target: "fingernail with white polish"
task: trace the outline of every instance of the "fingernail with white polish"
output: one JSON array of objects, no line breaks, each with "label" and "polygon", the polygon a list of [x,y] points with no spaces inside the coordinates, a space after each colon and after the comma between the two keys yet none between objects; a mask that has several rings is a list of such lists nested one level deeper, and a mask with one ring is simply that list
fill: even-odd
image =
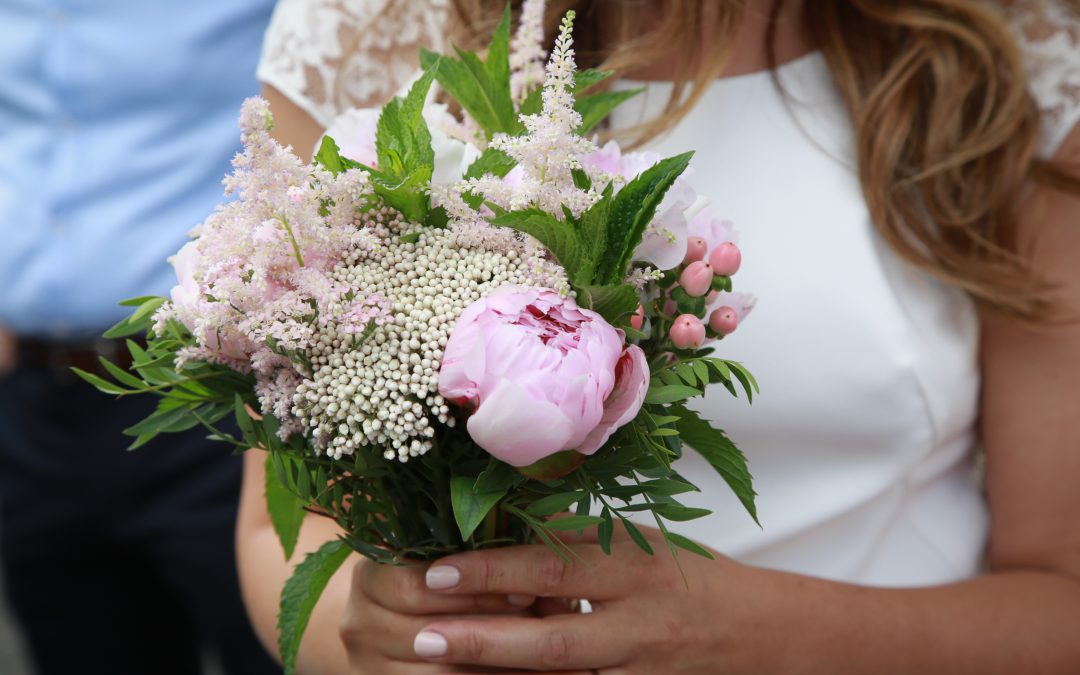
[{"label": "fingernail with white polish", "polygon": [[508,604],[522,608],[531,606],[535,602],[535,597],[530,595],[514,594],[509,594],[507,597]]},{"label": "fingernail with white polish", "polygon": [[426,584],[429,589],[436,590],[443,590],[452,588],[460,583],[460,572],[456,567],[445,565],[431,567],[426,574]]},{"label": "fingernail with white polish", "polygon": [[419,632],[414,640],[414,651],[416,655],[422,658],[433,658],[445,656],[448,649],[448,645],[446,639],[441,635],[437,633],[428,631]]}]

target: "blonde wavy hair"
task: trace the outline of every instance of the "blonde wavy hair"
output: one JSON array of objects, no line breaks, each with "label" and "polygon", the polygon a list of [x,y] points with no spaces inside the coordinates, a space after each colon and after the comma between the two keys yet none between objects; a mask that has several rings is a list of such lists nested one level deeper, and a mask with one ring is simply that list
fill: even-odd
[{"label": "blonde wavy hair", "polygon": [[[825,58],[856,128],[858,175],[873,220],[888,243],[908,262],[968,292],[979,304],[1024,321],[1044,322],[1074,315],[1055,300],[1054,288],[1034,269],[1018,234],[1019,209],[1032,185],[1037,182],[1080,193],[1080,174],[1042,161],[1036,156],[1041,116],[1028,90],[1019,48],[1002,14],[1003,4],[976,0],[806,0],[803,19],[815,45]],[[586,64],[627,74],[663,59],[674,59],[674,88],[662,116],[630,131],[633,142],[642,143],[670,128],[696,104],[709,85],[722,71],[745,10],[745,0],[666,0],[653,25],[641,26],[640,16],[651,0],[550,0],[548,35],[567,8],[578,10],[578,50]],[[504,6],[503,0],[452,0],[453,40],[474,49],[490,31]],[[714,27],[716,40],[699,40],[703,26]],[[773,0],[772,17],[779,16],[783,0]],[[1060,0],[1079,13],[1080,0]],[[609,25],[601,35],[597,16],[604,16]]]}]

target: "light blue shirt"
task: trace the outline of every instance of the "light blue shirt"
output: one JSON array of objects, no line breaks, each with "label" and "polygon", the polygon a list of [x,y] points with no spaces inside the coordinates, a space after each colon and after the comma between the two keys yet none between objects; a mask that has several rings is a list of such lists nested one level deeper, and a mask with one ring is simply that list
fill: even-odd
[{"label": "light blue shirt", "polygon": [[254,73],[274,0],[1,0],[0,5],[0,324],[23,334],[64,340],[95,336],[127,313],[116,302],[137,295],[166,293],[176,279],[166,259],[183,244],[186,232],[202,221],[222,199],[221,180],[240,144],[236,122],[242,99],[258,91]]}]

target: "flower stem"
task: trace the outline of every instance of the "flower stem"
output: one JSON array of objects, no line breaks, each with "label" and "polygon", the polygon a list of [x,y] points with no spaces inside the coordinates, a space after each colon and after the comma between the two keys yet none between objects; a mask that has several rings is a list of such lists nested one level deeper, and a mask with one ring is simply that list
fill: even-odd
[{"label": "flower stem", "polygon": [[290,224],[284,216],[277,216],[277,218],[282,224],[289,236],[293,249],[295,258],[296,258],[300,267],[304,267],[305,263],[300,248]]}]

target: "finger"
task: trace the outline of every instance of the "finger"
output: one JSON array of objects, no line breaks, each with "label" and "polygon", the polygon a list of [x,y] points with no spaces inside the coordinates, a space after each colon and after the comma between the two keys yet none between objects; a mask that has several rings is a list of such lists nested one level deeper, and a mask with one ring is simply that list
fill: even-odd
[{"label": "finger", "polygon": [[416,617],[391,611],[372,602],[364,602],[360,604],[351,603],[346,609],[339,627],[340,637],[351,660],[369,667],[371,661],[379,659],[394,661],[415,662],[419,661],[413,645],[415,636],[431,621],[431,617]]},{"label": "finger", "polygon": [[427,571],[426,580],[428,588],[440,593],[459,595],[499,595],[506,594],[608,600],[623,597],[631,590],[649,581],[653,558],[632,546],[624,546],[615,562],[596,545],[573,546],[574,559],[562,558],[544,545],[523,545],[453,555],[438,561]]},{"label": "finger", "polygon": [[633,646],[627,634],[611,622],[610,618],[591,615],[564,615],[546,618],[495,618],[482,621],[445,621],[429,624],[417,636],[415,643],[417,656],[435,662],[559,672],[599,668],[623,664],[630,655]]},{"label": "finger", "polygon": [[365,596],[373,602],[393,612],[415,615],[434,614],[506,614],[518,612],[532,605],[534,597],[522,594],[472,595],[448,595],[431,591],[425,581],[428,568],[420,565],[398,567],[366,562],[357,565],[354,580]]}]

